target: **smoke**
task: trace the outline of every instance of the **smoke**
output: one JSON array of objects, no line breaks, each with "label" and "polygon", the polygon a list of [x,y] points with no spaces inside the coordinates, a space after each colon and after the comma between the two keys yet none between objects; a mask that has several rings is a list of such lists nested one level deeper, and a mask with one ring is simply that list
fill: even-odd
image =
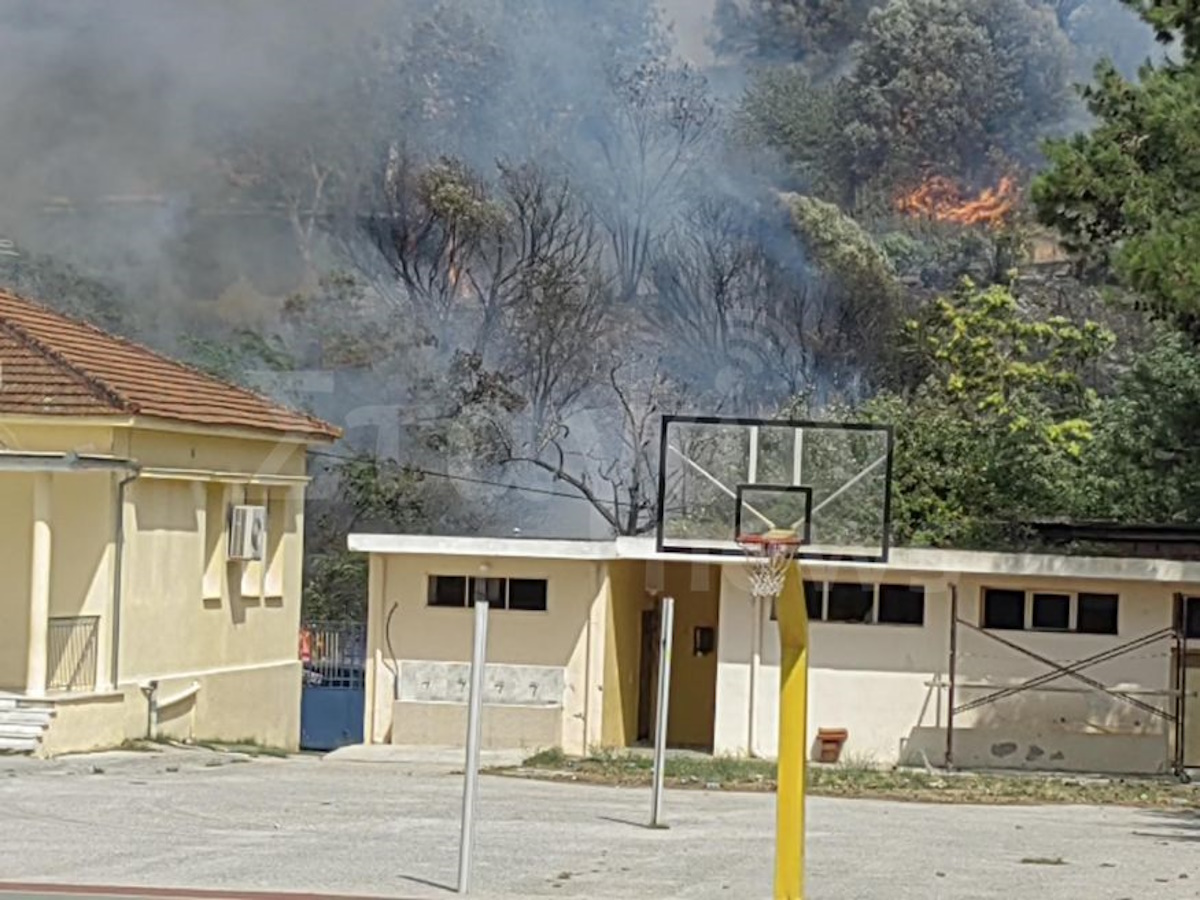
[{"label": "smoke", "polygon": [[[752,224],[759,250],[750,259],[701,233],[690,271],[702,286],[727,259],[731,284],[748,293],[768,289],[795,304],[812,304],[807,260],[789,222],[773,206],[763,171],[718,140],[723,115],[697,67],[710,64],[711,1],[646,0],[217,0],[195,3],[141,0],[9,0],[0,6],[0,238],[14,240],[26,265],[49,258],[126,296],[124,329],[176,353],[180,334],[221,334],[231,326],[269,327],[299,346],[313,337],[288,333],[280,320],[289,294],[314,291],[315,277],[349,265],[371,276],[388,272],[358,221],[375,201],[384,161],[398,148],[424,162],[453,156],[494,181],[498,163],[536,162],[584,195],[613,235],[605,251],[630,271],[618,293],[626,307],[651,304],[643,293],[656,275],[635,265],[683,212],[715,197]],[[312,369],[273,381],[271,389],[368,434],[361,445],[387,456],[405,456],[405,424],[423,415],[440,347],[408,347],[396,369],[346,365],[332,378],[320,359],[301,360]],[[728,296],[706,297],[725,318],[714,326],[720,360],[678,345],[665,354],[680,381],[710,375],[735,402],[769,404],[753,391],[784,368],[783,384],[855,382],[854,372],[800,371],[818,351],[796,347],[784,314],[738,306],[725,313]],[[598,525],[585,506],[549,494],[525,496],[542,528],[589,532]],[[613,429],[608,416],[575,411],[569,421],[577,439],[605,451]],[[363,339],[411,327],[392,307],[353,313]],[[1132,21],[1105,0],[1103,13],[1078,20],[1094,45]],[[466,502],[483,505],[482,486],[463,481]],[[52,282],[70,293],[69,276]]]}]

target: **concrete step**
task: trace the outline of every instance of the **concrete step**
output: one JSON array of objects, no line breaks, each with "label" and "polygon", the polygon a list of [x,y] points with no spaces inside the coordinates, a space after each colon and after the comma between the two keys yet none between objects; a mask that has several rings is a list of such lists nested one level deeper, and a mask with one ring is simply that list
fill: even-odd
[{"label": "concrete step", "polygon": [[55,713],[51,710],[18,708],[13,710],[0,710],[0,727],[11,724],[25,724],[38,725],[42,727],[47,727],[53,719]]},{"label": "concrete step", "polygon": [[20,737],[8,737],[0,736],[0,752],[23,753],[30,753],[37,750],[39,745],[39,740],[36,738]]},{"label": "concrete step", "polygon": [[32,709],[53,711],[55,706],[52,700],[28,698],[22,696],[8,695],[0,695],[0,714],[8,710],[23,709],[27,710]]},{"label": "concrete step", "polygon": [[44,724],[12,724],[5,722],[0,722],[0,737],[21,738],[26,737],[38,739],[42,736],[46,729]]}]

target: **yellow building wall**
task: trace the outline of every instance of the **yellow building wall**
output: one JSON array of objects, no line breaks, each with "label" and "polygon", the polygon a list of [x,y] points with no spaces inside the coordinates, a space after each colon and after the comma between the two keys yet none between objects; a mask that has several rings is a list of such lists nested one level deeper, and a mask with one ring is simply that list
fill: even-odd
[{"label": "yellow building wall", "polygon": [[[243,578],[245,563],[225,562],[225,522],[210,523],[204,483],[143,478],[131,485],[127,491],[125,581],[122,619],[121,680],[296,660],[300,611],[299,571],[302,565],[302,501],[297,490],[285,504],[283,520],[270,523],[267,527],[280,529],[284,569],[292,572],[278,592],[260,592],[260,578]],[[217,592],[204,591],[205,573],[211,564],[219,574]],[[210,525],[218,540],[209,541]]]},{"label": "yellow building wall", "polygon": [[119,454],[138,459],[144,466],[264,475],[304,476],[306,469],[306,445],[292,441],[246,437],[229,437],[179,431],[153,431],[142,429],[125,429],[118,434],[116,444]]},{"label": "yellow building wall", "polygon": [[[108,746],[145,733],[147,704],[140,685],[157,678],[165,696],[199,683],[198,694],[162,712],[161,732],[178,736],[235,740],[249,738],[281,747],[296,747],[299,734],[300,669],[297,654],[303,555],[303,482],[281,485],[244,484],[258,477],[303,477],[306,467],[306,445],[292,441],[133,428],[119,421],[112,426],[20,421],[0,419],[0,448],[42,452],[78,451],[133,459],[143,466],[143,475],[128,486],[125,501],[125,541],[118,691],[102,696],[65,698],[44,745],[48,753]],[[50,618],[99,616],[96,689],[105,691],[111,683],[112,588],[115,555],[116,473],[83,472],[52,475]],[[25,689],[33,475],[0,474],[0,683],[0,688]],[[262,502],[268,506],[268,561],[266,565],[225,562],[225,507],[237,502]],[[187,471],[163,478],[162,469]]]},{"label": "yellow building wall", "polygon": [[28,419],[17,420],[11,417],[0,416],[0,449],[30,452],[67,452],[72,451],[102,455],[112,455],[114,446],[113,427],[106,425],[76,425],[69,418],[48,422],[31,423]]},{"label": "yellow building wall", "polygon": [[667,741],[671,746],[709,749],[713,747],[718,656],[717,650],[702,656],[693,654],[693,636],[695,628],[710,627],[717,634],[720,600],[720,567],[681,562],[666,564],[664,572],[664,588],[666,594],[675,598],[675,615],[668,715]]},{"label": "yellow building wall", "polygon": [[[366,732],[374,742],[391,742],[396,684],[395,673],[405,661],[468,662],[471,658],[474,609],[427,606],[427,580],[430,575],[547,579],[547,612],[493,611],[490,618],[487,657],[490,665],[562,667],[565,686],[561,716],[561,746],[569,752],[581,753],[601,742],[608,590],[604,563],[552,560],[493,559],[447,556],[385,556],[371,568],[379,583],[372,585],[368,650],[372,657]],[[506,712],[503,706],[487,709],[493,720]],[[446,743],[459,743],[466,735],[447,734]],[[390,629],[384,631],[390,613]]]},{"label": "yellow building wall", "polygon": [[0,689],[23,690],[25,686],[29,619],[30,559],[32,536],[33,476],[14,473],[0,473]]},{"label": "yellow building wall", "polygon": [[615,561],[608,564],[610,598],[605,649],[602,743],[607,748],[622,748],[636,744],[640,669],[642,612],[650,607],[646,591],[646,564],[639,561]]}]

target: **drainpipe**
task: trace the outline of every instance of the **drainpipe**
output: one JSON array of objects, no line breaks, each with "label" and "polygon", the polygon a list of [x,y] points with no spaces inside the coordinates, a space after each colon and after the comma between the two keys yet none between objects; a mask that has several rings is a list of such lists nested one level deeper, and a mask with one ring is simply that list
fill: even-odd
[{"label": "drainpipe", "polygon": [[114,560],[111,610],[112,614],[111,637],[110,678],[113,690],[117,689],[119,682],[119,663],[121,626],[121,611],[123,587],[123,566],[125,535],[124,505],[127,485],[138,478],[141,473],[141,467],[135,463],[130,473],[118,482],[117,488],[114,541]]},{"label": "drainpipe", "polygon": [[756,750],[757,740],[757,712],[761,662],[763,601],[761,597],[755,595],[752,599],[753,618],[751,638],[751,652],[749,682],[749,697],[748,740],[747,753],[749,757],[757,756]]}]

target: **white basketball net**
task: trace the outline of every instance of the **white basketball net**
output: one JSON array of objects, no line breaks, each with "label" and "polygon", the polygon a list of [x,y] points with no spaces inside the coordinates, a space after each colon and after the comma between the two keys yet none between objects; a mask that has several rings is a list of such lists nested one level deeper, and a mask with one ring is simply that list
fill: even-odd
[{"label": "white basketball net", "polygon": [[757,598],[775,600],[781,592],[788,568],[792,563],[800,547],[800,542],[794,538],[775,540],[759,538],[738,540],[740,544],[747,554],[751,595]]}]

